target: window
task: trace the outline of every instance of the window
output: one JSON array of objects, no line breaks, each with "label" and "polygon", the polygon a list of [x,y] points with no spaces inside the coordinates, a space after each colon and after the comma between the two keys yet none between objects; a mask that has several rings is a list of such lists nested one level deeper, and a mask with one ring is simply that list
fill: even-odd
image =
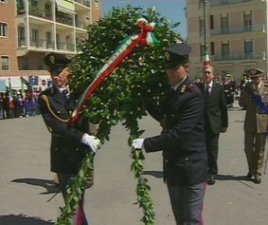
[{"label": "window", "polygon": [[24,27],[20,27],[19,25],[18,30],[18,45],[21,46],[25,46],[26,45],[25,40],[25,28]]},{"label": "window", "polygon": [[204,20],[200,18],[199,19],[199,34],[201,37],[204,33]]},{"label": "window", "polygon": [[204,45],[200,45],[200,56],[205,56],[205,46]]},{"label": "window", "polygon": [[38,58],[37,65],[37,69],[39,70],[43,70],[43,59],[42,58]]},{"label": "window", "polygon": [[211,47],[210,45],[211,49],[211,55],[215,55],[215,51],[214,42],[211,42]]},{"label": "window", "polygon": [[244,31],[249,32],[252,30],[252,15],[251,13],[249,14],[245,14],[244,12]]},{"label": "window", "polygon": [[212,15],[210,15],[210,29],[214,29],[214,16]]},{"label": "window", "polygon": [[22,70],[29,70],[29,58],[22,58]]},{"label": "window", "polygon": [[32,29],[32,45],[38,47],[39,47],[39,31],[35,29]]},{"label": "window", "polygon": [[222,59],[225,60],[229,60],[230,55],[229,54],[229,43],[222,43],[222,47],[221,45],[222,51]]},{"label": "window", "polygon": [[52,47],[52,42],[51,33],[50,32],[46,32],[46,47],[48,48],[52,48],[53,46]]},{"label": "window", "polygon": [[7,24],[5,23],[1,23],[0,21],[0,36],[5,37],[9,36],[8,35],[8,31]]},{"label": "window", "polygon": [[221,28],[222,34],[227,34],[228,32],[229,27],[228,18],[227,16],[223,16],[225,17],[221,17]]},{"label": "window", "polygon": [[244,44],[245,57],[248,59],[251,59],[253,55],[253,44],[252,40],[248,40],[250,41],[245,41]]},{"label": "window", "polygon": [[60,40],[60,34],[56,34],[56,41],[57,49],[61,49],[60,43],[61,45]]},{"label": "window", "polygon": [[31,0],[30,3],[30,4],[32,7],[36,7],[37,9],[38,4],[37,0]]},{"label": "window", "polygon": [[9,57],[7,56],[1,56],[1,66],[2,70],[9,70]]},{"label": "window", "polygon": [[253,51],[253,45],[252,41],[245,41],[244,45],[245,49],[245,53],[252,53]]}]

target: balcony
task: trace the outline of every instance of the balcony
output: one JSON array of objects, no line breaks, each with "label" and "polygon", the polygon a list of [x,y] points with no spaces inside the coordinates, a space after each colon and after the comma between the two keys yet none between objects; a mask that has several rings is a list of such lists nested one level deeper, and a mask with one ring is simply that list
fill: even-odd
[{"label": "balcony", "polygon": [[257,52],[252,52],[252,53],[234,54],[219,55],[215,55],[211,56],[212,61],[225,61],[242,60],[255,60],[259,59],[264,60],[266,58],[266,54],[265,52],[255,53]]},{"label": "balcony", "polygon": [[24,36],[23,38],[19,38],[18,41],[18,47],[21,48],[25,47],[26,45],[26,41]]},{"label": "balcony", "polygon": [[239,33],[257,32],[261,32],[264,33],[266,31],[265,24],[257,24],[253,26],[248,26],[232,27],[228,27],[216,30],[217,29],[214,29],[210,31],[212,36],[219,35],[240,34]]},{"label": "balcony", "polygon": [[229,5],[240,4],[252,2],[252,3],[255,2],[262,2],[259,0],[212,0],[211,3],[211,7],[224,6]]},{"label": "balcony", "polygon": [[57,45],[57,49],[60,50],[69,51],[74,52],[75,48],[74,44],[61,42],[58,42]]},{"label": "balcony", "polygon": [[52,20],[52,12],[45,12],[44,10],[32,7],[33,8],[29,8],[29,15],[45,19]]},{"label": "balcony", "polygon": [[85,6],[90,7],[90,0],[75,0],[75,2],[80,3],[80,4]]},{"label": "balcony", "polygon": [[80,21],[76,21],[75,27],[76,25],[77,28],[86,29],[88,28],[86,27],[90,24],[88,22]]}]

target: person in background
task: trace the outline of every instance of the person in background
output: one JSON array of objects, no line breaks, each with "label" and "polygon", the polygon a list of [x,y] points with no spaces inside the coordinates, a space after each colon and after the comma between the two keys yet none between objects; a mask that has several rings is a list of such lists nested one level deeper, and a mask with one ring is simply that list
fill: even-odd
[{"label": "person in background", "polygon": [[171,85],[170,92],[164,104],[158,109],[148,108],[149,113],[158,120],[163,128],[161,135],[143,139],[134,139],[132,143],[132,152],[136,149],[142,149],[147,153],[159,151],[163,151],[164,179],[167,184],[169,194],[174,216],[177,224],[203,224],[202,217],[202,208],[205,191],[207,176],[207,159],[205,137],[203,117],[204,117],[204,106],[202,93],[189,77],[190,66],[188,56],[191,51],[191,47],[185,43],[181,43],[170,47],[164,51],[164,55],[166,66],[166,72]]},{"label": "person in background", "polygon": [[266,139],[267,134],[268,118],[268,110],[267,106],[268,102],[268,87],[267,83],[263,82],[261,76],[264,72],[258,68],[254,68],[249,71],[252,82],[247,85],[244,89],[239,100],[240,107],[246,107],[246,113],[244,125],[244,150],[246,155],[248,166],[248,172],[246,176],[248,180],[249,179],[253,178],[254,183],[258,184],[261,183],[261,179],[264,159]]},{"label": "person in background", "polygon": [[235,82],[231,74],[226,74],[224,78],[223,84],[224,88],[224,90],[226,98],[227,107],[230,108],[234,107],[233,106],[234,100],[235,89],[236,90]]},{"label": "person in background", "polygon": [[207,182],[210,186],[211,185],[215,184],[215,177],[218,173],[218,163],[219,141],[220,133],[224,133],[227,131],[228,123],[228,115],[226,101],[224,93],[224,89],[222,85],[214,81],[215,76],[214,69],[211,65],[207,65],[209,66],[204,67],[203,76],[204,83],[201,87],[201,91],[203,92],[205,101],[205,116],[204,118],[205,124],[206,142],[208,158],[208,172],[209,174]]},{"label": "person in background", "polygon": [[[77,175],[82,163],[82,161],[88,151],[96,152],[99,147],[100,141],[96,137],[90,134],[88,118],[82,117],[80,122],[74,124],[70,122],[75,100],[69,90],[70,79],[72,74],[70,69],[68,66],[71,61],[62,55],[54,53],[49,53],[44,59],[45,64],[49,67],[49,71],[54,84],[51,88],[47,89],[40,94],[38,100],[41,114],[48,129],[52,136],[50,152],[51,152],[51,171],[56,173],[58,178],[59,183],[65,202],[67,197],[67,187],[72,184],[72,178]],[[82,193],[82,198],[79,202],[78,208],[73,217],[73,224],[80,225],[86,225],[88,224],[83,207],[84,193]]]}]

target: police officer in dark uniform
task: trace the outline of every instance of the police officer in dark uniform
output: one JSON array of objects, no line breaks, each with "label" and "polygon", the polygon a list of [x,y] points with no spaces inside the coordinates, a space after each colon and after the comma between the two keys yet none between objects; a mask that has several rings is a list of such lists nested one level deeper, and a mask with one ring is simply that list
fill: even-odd
[{"label": "police officer in dark uniform", "polygon": [[164,51],[164,56],[167,70],[166,71],[171,87],[170,93],[162,106],[159,115],[155,109],[147,109],[153,117],[158,120],[163,128],[163,134],[145,139],[134,139],[132,143],[132,150],[137,149],[142,149],[147,152],[163,151],[164,171],[164,180],[166,181],[172,206],[173,211],[177,224],[185,224],[189,225],[198,224],[202,224],[202,207],[205,191],[207,175],[207,158],[203,117],[204,119],[204,103],[203,96],[199,89],[188,77],[190,64],[189,66],[188,54],[191,52],[190,46],[184,43],[177,44],[168,48]]},{"label": "police officer in dark uniform", "polygon": [[[41,114],[49,131],[52,135],[50,152],[51,150],[51,171],[56,173],[59,181],[61,190],[65,201],[66,201],[67,193],[66,194],[67,185],[71,185],[72,178],[76,176],[81,166],[82,160],[87,152],[90,151],[96,152],[99,146],[100,142],[95,136],[89,135],[89,122],[84,118],[77,124],[71,124],[70,119],[75,101],[70,93],[69,86],[71,71],[68,65],[71,61],[67,58],[59,54],[51,53],[44,57],[45,64],[49,67],[49,71],[54,85],[41,93],[38,99]],[[88,223],[83,208],[83,194],[76,213],[73,217],[73,224],[80,225],[87,225]]]}]

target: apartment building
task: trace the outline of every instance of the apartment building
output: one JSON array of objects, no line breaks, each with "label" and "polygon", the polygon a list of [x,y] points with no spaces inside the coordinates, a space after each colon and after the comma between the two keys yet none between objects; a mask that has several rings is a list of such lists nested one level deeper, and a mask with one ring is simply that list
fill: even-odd
[{"label": "apartment building", "polygon": [[99,20],[102,14],[102,0],[17,0],[0,0],[0,79],[0,92],[5,84],[10,80],[12,88],[19,90],[22,84],[21,77],[30,82],[33,77],[35,86],[46,85],[50,78],[43,61],[44,56],[50,52],[54,52],[66,55],[71,57],[79,52],[78,46],[79,42],[87,37],[87,25],[92,24]]},{"label": "apartment building", "polygon": [[188,43],[192,46],[193,50],[191,57],[192,66],[191,73],[194,76],[202,76],[202,68],[206,49],[215,68],[217,75],[222,76],[227,73],[232,74],[236,80],[240,80],[243,73],[247,70],[253,67],[258,67],[268,73],[268,61],[267,57],[268,48],[267,23],[268,17],[267,4],[267,0],[187,0],[187,4],[188,38]]}]

